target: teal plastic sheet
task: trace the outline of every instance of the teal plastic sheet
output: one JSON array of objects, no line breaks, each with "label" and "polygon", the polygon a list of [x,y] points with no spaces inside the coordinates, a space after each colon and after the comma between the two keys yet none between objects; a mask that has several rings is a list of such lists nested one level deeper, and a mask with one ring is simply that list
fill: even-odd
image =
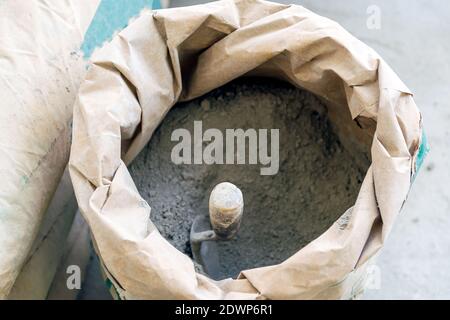
[{"label": "teal plastic sheet", "polygon": [[110,40],[115,32],[118,32],[127,26],[130,19],[139,14],[141,10],[145,8],[156,9],[160,8],[160,0],[102,0],[92,21],[85,36],[81,49],[86,59],[90,58],[95,48],[100,47],[106,42]]}]

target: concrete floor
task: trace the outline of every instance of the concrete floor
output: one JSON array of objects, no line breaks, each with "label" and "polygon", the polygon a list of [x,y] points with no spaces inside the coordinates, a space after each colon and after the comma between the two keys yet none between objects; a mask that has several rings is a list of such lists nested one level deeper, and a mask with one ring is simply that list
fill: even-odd
[{"label": "concrete floor", "polygon": [[[450,49],[450,2],[443,0],[340,0],[294,0],[286,1],[281,3],[296,3],[338,22],[354,35],[376,50],[390,65],[411,90],[415,93],[415,99],[423,114],[427,133],[432,149],[412,189],[407,203],[387,243],[378,260],[378,265],[381,270],[381,289],[367,291],[365,299],[450,299],[450,189],[448,185],[450,181],[450,111],[447,107],[450,100],[450,60],[448,56]],[[381,28],[377,30],[369,30],[365,24],[368,18],[367,9],[372,5],[377,5],[381,13]],[[171,0],[171,7],[208,2],[195,0]]]}]

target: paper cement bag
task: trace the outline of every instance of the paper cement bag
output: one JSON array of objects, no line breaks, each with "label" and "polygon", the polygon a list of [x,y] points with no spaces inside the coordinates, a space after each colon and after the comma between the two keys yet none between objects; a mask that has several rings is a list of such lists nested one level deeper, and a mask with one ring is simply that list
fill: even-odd
[{"label": "paper cement bag", "polygon": [[[68,171],[66,170],[45,214],[37,236],[34,240],[33,245],[24,264],[21,269],[8,296],[9,300],[28,300],[45,299],[62,258],[67,250],[68,236],[70,230],[76,213],[77,207]],[[77,240],[82,242],[82,238]]]},{"label": "paper cement bag", "polygon": [[[32,0],[24,1],[7,0],[0,2],[0,96],[2,100],[0,107],[0,174],[2,183],[0,183],[0,299],[6,297],[31,251],[48,206],[68,161],[70,141],[72,110],[78,88],[85,74],[87,64],[78,51],[80,47],[85,33],[100,1],[85,0],[49,1]],[[60,203],[66,200],[59,199]]]},{"label": "paper cement bag", "polygon": [[[1,135],[0,140],[0,171],[3,182],[0,186],[0,299],[6,297],[14,281],[14,288],[9,297],[18,298],[44,298],[64,246],[53,249],[52,243],[62,243],[67,236],[67,224],[71,222],[75,212],[73,205],[75,199],[72,188],[61,187],[66,181],[61,182],[55,194],[55,189],[68,160],[70,141],[72,110],[78,87],[85,75],[90,54],[113,34],[127,25],[129,20],[143,8],[154,5],[153,0],[48,0],[12,1],[0,1],[0,56],[5,59],[0,59],[0,95],[2,99],[0,122]],[[50,225],[53,236],[42,241],[43,233]],[[31,286],[37,290],[28,290]],[[20,277],[15,280],[20,270]],[[54,193],[53,201],[49,203]]]},{"label": "paper cement bag", "polygon": [[[122,299],[333,299],[347,297],[354,289],[358,275],[383,245],[407,196],[421,151],[422,135],[421,116],[408,89],[390,68],[374,51],[356,39],[336,23],[295,5],[284,5],[261,1],[240,0],[215,2],[197,6],[145,12],[93,57],[93,65],[80,89],[74,109],[73,140],[70,162],[70,172],[79,206],[92,231],[95,244],[107,274]],[[214,281],[204,275],[195,272],[192,260],[177,250],[164,239],[149,219],[151,203],[147,204],[139,194],[126,167],[148,141],[165,115],[175,103],[198,97],[241,76],[250,74],[280,78],[312,92],[328,102],[331,114],[348,115],[347,123],[360,125],[344,132],[358,139],[360,135],[370,135],[372,164],[368,170],[355,204],[321,236],[279,265],[242,271],[237,279]]]}]

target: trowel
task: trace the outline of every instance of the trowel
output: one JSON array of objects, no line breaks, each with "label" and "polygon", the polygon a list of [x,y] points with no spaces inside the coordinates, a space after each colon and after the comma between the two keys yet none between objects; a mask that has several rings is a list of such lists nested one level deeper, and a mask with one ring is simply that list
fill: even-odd
[{"label": "trowel", "polygon": [[209,202],[209,218],[201,214],[195,218],[191,228],[190,237],[190,242],[194,260],[201,266],[204,272],[214,279],[220,278],[220,263],[217,248],[217,241],[224,241],[231,240],[238,232],[242,220],[244,203],[241,190],[233,184],[228,182],[223,182],[214,187],[210,195]]}]

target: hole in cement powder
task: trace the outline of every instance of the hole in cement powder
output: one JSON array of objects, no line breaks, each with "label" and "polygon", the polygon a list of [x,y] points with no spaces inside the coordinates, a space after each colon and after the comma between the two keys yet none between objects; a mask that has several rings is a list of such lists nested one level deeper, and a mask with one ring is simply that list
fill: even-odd
[{"label": "hole in cement powder", "polygon": [[[239,187],[244,195],[244,214],[240,230],[234,240],[216,243],[220,262],[219,274],[216,278],[236,277],[241,270],[281,263],[324,232],[354,203],[369,162],[366,158],[365,167],[357,166],[353,154],[344,148],[328,120],[327,109],[314,95],[285,83],[266,79],[246,79],[238,80],[193,101],[178,104],[170,111],[149,142],[130,167],[131,174],[141,194],[152,207],[151,218],[163,236],[179,250],[191,256],[189,233],[194,218],[199,214],[208,215],[208,199],[213,187],[221,182],[228,181]],[[225,129],[280,129],[279,158],[279,173],[271,176],[260,176],[261,165],[175,165],[171,160],[172,148],[179,143],[170,139],[174,129],[185,128],[193,134],[194,123],[197,119],[203,121],[203,132],[209,128],[217,128],[225,135]]]}]

